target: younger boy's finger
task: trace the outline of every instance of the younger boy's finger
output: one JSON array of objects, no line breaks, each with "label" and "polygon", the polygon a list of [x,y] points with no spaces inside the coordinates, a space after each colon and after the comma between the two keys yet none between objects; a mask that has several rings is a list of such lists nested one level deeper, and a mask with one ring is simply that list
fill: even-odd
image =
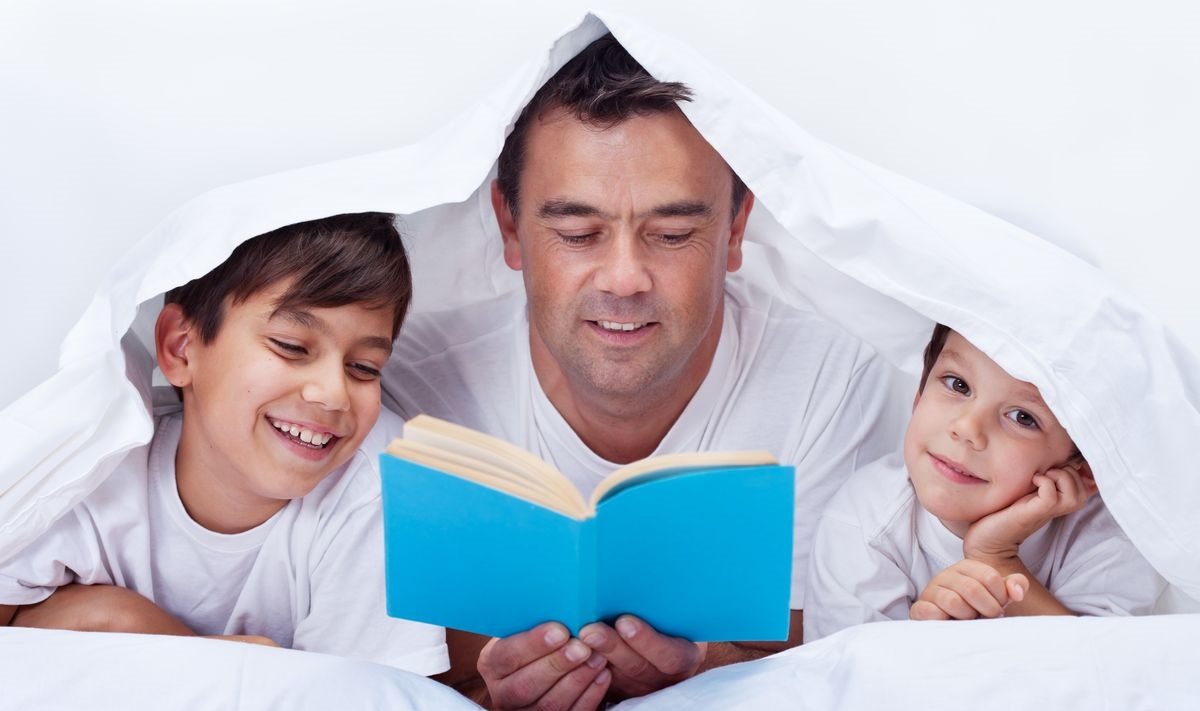
[{"label": "younger boy's finger", "polygon": [[1021,602],[1024,598],[1029,586],[1028,579],[1023,574],[1017,573],[1006,576],[1005,581],[1005,586],[1008,594],[1009,602]]},{"label": "younger boy's finger", "polygon": [[919,600],[910,607],[910,619],[915,620],[949,620],[950,616],[930,601],[924,600]]}]

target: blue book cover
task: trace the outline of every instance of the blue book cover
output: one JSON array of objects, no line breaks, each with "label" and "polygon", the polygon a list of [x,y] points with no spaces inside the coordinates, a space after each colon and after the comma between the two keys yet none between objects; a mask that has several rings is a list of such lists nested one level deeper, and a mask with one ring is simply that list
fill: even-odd
[{"label": "blue book cover", "polygon": [[[590,506],[565,513],[502,489],[514,488],[494,478],[485,483],[464,477],[462,456],[449,455],[447,467],[431,466],[427,448],[418,456],[381,454],[388,611],[390,615],[493,636],[508,636],[554,619],[576,632],[591,621],[612,621],[622,613],[635,614],[663,633],[696,641],[768,641],[788,638],[793,530],[793,468],[774,464],[696,464],[650,469],[610,487],[601,486]],[[482,471],[502,459],[487,453]],[[471,431],[475,444],[493,439]]]}]

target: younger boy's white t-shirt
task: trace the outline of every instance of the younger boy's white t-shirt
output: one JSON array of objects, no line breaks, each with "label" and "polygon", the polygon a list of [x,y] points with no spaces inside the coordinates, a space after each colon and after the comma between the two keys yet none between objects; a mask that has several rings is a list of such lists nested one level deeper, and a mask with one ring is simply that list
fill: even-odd
[{"label": "younger boy's white t-shirt", "polygon": [[116,585],[139,592],[201,635],[263,635],[286,647],[368,660],[427,675],[449,668],[443,628],[388,617],[385,610],[384,560],[378,468],[366,452],[382,451],[388,437],[399,431],[399,420],[386,412],[349,462],[333,472],[305,497],[293,500],[262,525],[238,534],[220,534],[198,525],[186,512],[177,492],[174,462],[183,420],[179,413],[158,418],[152,443],[129,454],[123,463],[98,489],[53,525],[49,531],[0,568],[0,604],[28,605],[42,601],[60,586],[71,583]]},{"label": "younger boy's white t-shirt", "polygon": [[[909,619],[909,609],[935,575],[963,559],[962,540],[919,504],[900,453],[896,453],[863,467],[832,499],[817,524],[809,566],[804,623],[804,641],[810,642],[853,625],[876,621]],[[1110,616],[1148,614],[1166,585],[1115,522],[1098,495],[1093,497],[1077,512],[1053,520],[1022,543],[1018,555],[1032,574],[1067,608],[1081,615]]]}]

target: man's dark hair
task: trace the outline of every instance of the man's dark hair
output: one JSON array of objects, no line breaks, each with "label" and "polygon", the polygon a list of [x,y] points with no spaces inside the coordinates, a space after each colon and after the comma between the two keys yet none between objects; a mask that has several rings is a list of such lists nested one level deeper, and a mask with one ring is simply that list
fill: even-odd
[{"label": "man's dark hair", "polygon": [[951,329],[943,324],[937,323],[934,327],[931,338],[924,351],[923,370],[920,379],[918,392],[923,392],[925,385],[934,365],[943,349]]},{"label": "man's dark hair", "polygon": [[[567,63],[539,89],[522,111],[499,156],[497,183],[509,209],[515,217],[518,210],[521,172],[524,166],[525,150],[530,123],[549,111],[559,109],[567,111],[580,121],[602,128],[608,128],[634,117],[651,115],[677,109],[678,102],[692,101],[692,91],[680,82],[662,82],[651,76],[610,33],[592,43]],[[748,188],[731,168],[732,186],[732,212],[736,215]]]},{"label": "man's dark hair", "polygon": [[220,329],[227,304],[238,304],[282,279],[293,280],[275,308],[335,307],[356,303],[394,310],[392,337],[397,336],[411,299],[412,286],[408,260],[392,214],[370,212],[341,215],[290,225],[248,240],[237,247],[224,262],[205,275],[167,293],[164,302],[179,304],[203,343],[212,341]]}]

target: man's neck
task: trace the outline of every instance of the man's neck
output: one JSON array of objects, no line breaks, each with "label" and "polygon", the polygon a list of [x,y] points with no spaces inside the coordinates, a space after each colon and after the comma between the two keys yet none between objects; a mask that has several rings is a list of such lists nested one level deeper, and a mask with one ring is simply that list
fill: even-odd
[{"label": "man's neck", "polygon": [[708,374],[716,352],[723,320],[720,312],[711,336],[705,339],[694,354],[691,367],[682,370],[679,377],[643,390],[634,395],[612,394],[597,391],[588,384],[575,382],[562,370],[531,327],[530,342],[534,370],[541,388],[551,403],[575,433],[592,452],[610,462],[625,464],[650,456],[657,448],[688,405]]}]

